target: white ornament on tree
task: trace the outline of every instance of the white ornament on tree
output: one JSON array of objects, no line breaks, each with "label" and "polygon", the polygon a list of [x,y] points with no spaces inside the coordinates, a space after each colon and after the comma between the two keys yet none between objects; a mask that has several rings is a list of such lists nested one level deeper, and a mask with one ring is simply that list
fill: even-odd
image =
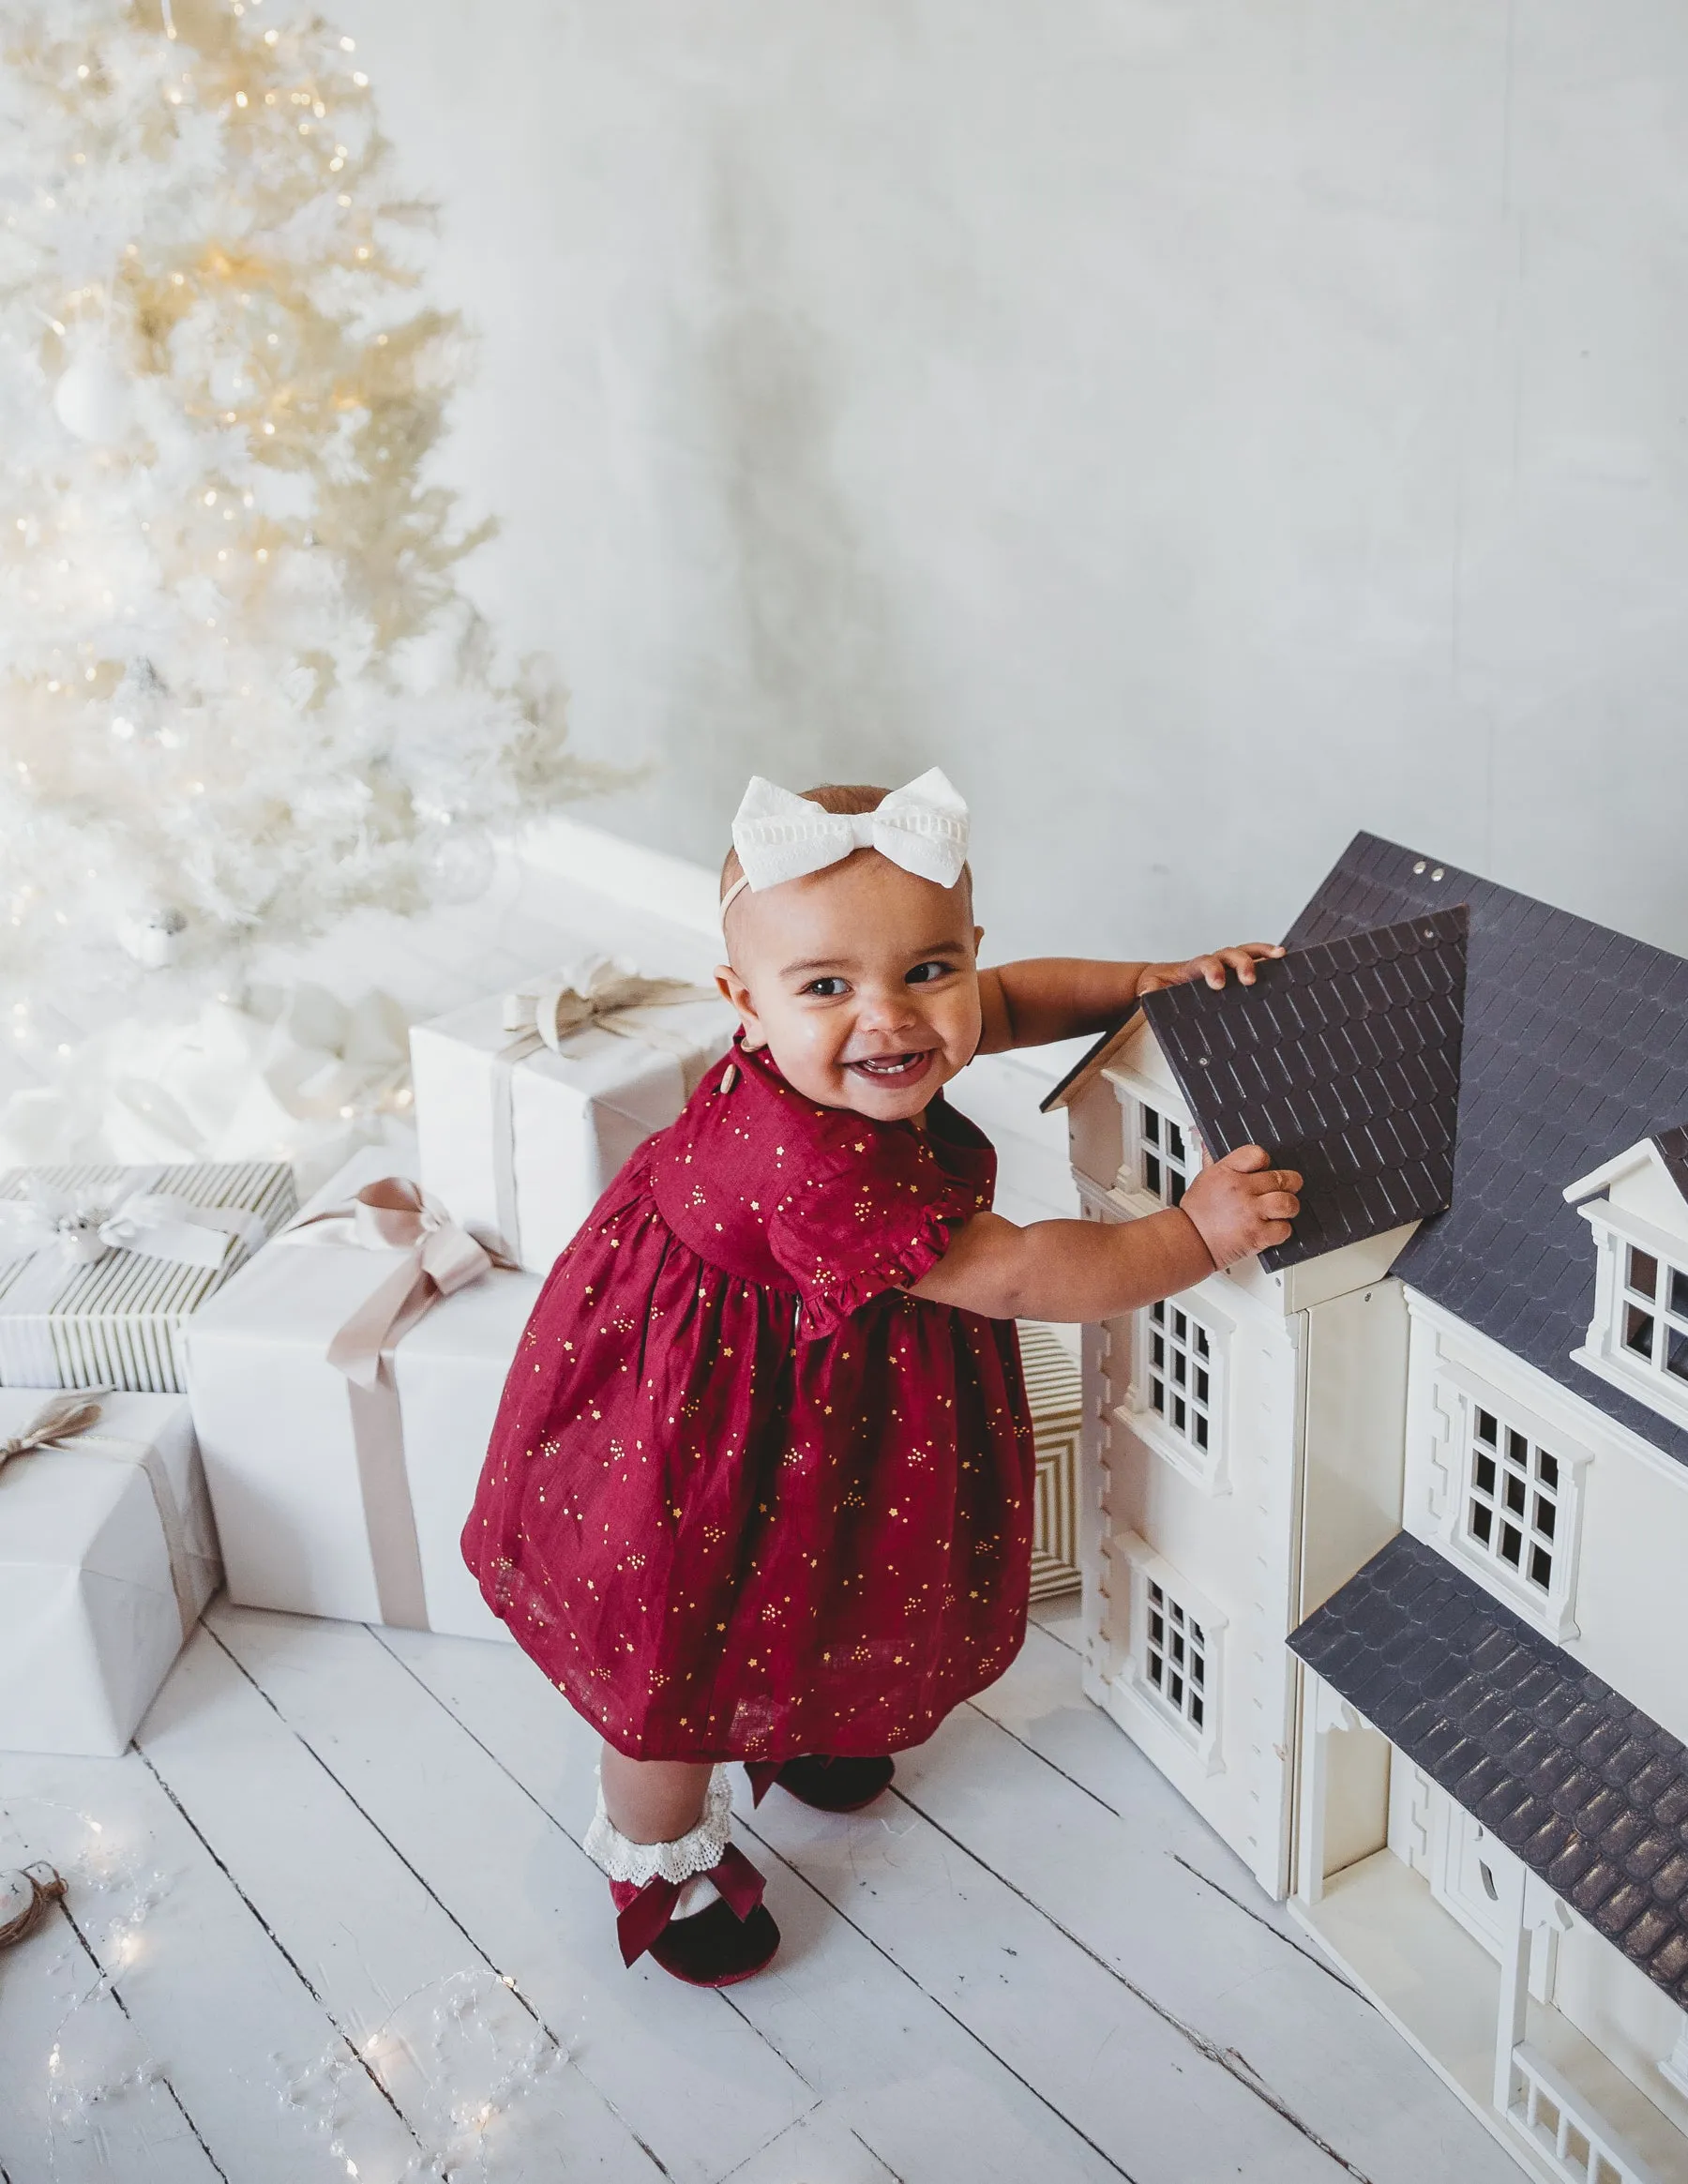
[{"label": "white ornament on tree", "polygon": [[172,907],[158,907],[125,917],[119,922],[117,937],[128,953],[146,970],[166,969],[178,960],[188,922],[181,911]]},{"label": "white ornament on tree", "polygon": [[52,405],[61,423],[79,440],[97,446],[112,446],[126,438],[133,422],[134,384],[114,360],[109,346],[101,340],[86,343],[78,350],[59,379]]},{"label": "white ornament on tree", "polygon": [[427,866],[431,893],[438,900],[450,904],[465,904],[477,900],[487,890],[496,870],[497,851],[490,836],[483,827],[459,823],[448,826],[442,834]]}]

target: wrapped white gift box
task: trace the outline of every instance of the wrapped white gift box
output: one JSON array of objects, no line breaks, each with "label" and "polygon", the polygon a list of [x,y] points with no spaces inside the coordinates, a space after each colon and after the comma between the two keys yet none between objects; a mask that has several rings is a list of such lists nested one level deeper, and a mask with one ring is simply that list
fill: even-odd
[{"label": "wrapped white gift box", "polygon": [[501,997],[492,996],[411,1029],[411,1043],[421,1181],[477,1237],[528,1271],[546,1273],[624,1162],[648,1136],[672,1122],[707,1070],[729,1047],[737,1019],[717,995],[677,980],[646,979],[623,961],[600,954]]},{"label": "wrapped white gift box", "polygon": [[187,1403],[181,1396],[104,1392],[83,1402],[27,1390],[0,1390],[0,1449],[23,1438],[46,1408],[95,1414],[86,1429],[50,1446],[25,1449],[0,1461],[0,1748],[92,1755],[121,1754],[220,1578],[217,1544]]},{"label": "wrapped white gift box", "polygon": [[329,1355],[351,1325],[379,1324],[416,1250],[361,1245],[345,1223],[320,1216],[395,1171],[392,1153],[367,1148],[324,1188],[294,1227],[198,1313],[188,1332],[189,1393],[233,1600],[243,1604],[478,1636],[509,1635],[485,1605],[459,1549],[505,1376],[541,1285],[530,1274],[490,1267],[398,1323],[379,1345],[377,1373],[363,1385]]},{"label": "wrapped white gift box", "polygon": [[189,1318],[293,1213],[297,1203],[293,1170],[286,1162],[243,1161],[130,1167],[86,1164],[14,1170],[0,1179],[0,1386],[31,1388],[112,1388],[178,1394],[183,1389],[182,1329]]}]

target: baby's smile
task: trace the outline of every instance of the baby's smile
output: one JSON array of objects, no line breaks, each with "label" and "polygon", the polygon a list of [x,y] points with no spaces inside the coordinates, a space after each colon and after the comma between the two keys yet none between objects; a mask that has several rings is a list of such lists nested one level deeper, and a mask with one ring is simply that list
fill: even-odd
[{"label": "baby's smile", "polygon": [[898,1054],[860,1059],[847,1063],[847,1067],[865,1077],[905,1085],[919,1081],[930,1067],[935,1050],[930,1047]]}]

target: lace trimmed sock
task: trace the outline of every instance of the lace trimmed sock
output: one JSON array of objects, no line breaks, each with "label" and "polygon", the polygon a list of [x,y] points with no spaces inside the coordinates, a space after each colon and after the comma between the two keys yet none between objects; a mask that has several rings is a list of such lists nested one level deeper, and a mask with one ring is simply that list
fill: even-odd
[{"label": "lace trimmed sock", "polygon": [[731,1788],[725,1768],[716,1766],[710,1776],[701,1816],[686,1834],[668,1842],[640,1843],[624,1835],[609,1817],[599,1779],[595,1816],[583,1840],[583,1849],[610,1881],[639,1890],[656,1878],[679,1885],[680,1891],[671,1917],[677,1920],[695,1915],[721,1899],[708,1873],[722,1860],[731,1837]]},{"label": "lace trimmed sock", "polygon": [[753,1976],[775,1955],[779,1930],[761,1902],[765,1879],[731,1840],[731,1795],[724,1769],[716,1767],[710,1775],[701,1816],[683,1836],[662,1843],[637,1843],[621,1832],[607,1815],[600,1781],[596,1814],[584,1840],[584,1848],[607,1876],[617,1911],[617,1934],[624,1962],[630,1966],[647,1951],[667,1972],[693,1986],[721,1987]]}]

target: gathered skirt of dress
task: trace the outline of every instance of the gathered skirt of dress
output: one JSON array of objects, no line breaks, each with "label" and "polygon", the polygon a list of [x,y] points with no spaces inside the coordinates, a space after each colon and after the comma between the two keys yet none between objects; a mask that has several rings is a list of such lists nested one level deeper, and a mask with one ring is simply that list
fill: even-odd
[{"label": "gathered skirt of dress", "polygon": [[745,1277],[701,1257],[665,1221],[636,1159],[550,1273],[517,1356],[462,1546],[490,1604],[545,1673],[615,1748],[634,1757],[711,1761],[887,1754],[925,1740],[951,1709],[1002,1674],[1023,1640],[1029,1583],[1034,1458],[1013,1326],[914,1299],[898,1287],[870,1297],[825,1335],[811,1333],[798,1288]]}]

